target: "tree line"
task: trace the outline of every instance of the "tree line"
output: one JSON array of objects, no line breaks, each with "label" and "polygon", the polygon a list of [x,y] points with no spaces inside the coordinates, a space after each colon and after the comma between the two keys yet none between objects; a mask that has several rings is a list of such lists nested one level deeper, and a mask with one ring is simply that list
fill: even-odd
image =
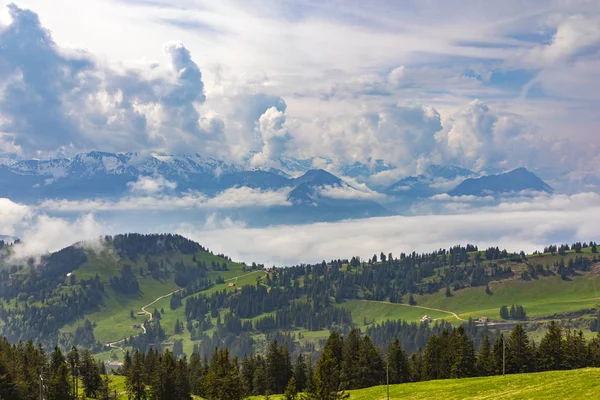
[{"label": "tree line", "polygon": [[[232,356],[227,348],[215,348],[210,358],[202,357],[195,352],[188,358],[184,355],[177,356],[169,350],[160,352],[151,348],[146,352],[136,350],[132,353],[127,352],[123,366],[116,373],[124,375],[129,398],[137,400],[190,400],[192,394],[212,400],[223,399],[233,400],[242,399],[250,395],[265,395],[283,393],[287,399],[325,400],[345,398],[347,390],[369,387],[386,383],[397,384],[437,379],[458,378],[580,368],[589,366],[600,367],[600,335],[586,342],[581,331],[564,330],[558,323],[550,322],[547,332],[538,344],[531,340],[522,325],[516,325],[506,338],[502,333],[494,341],[485,336],[477,353],[473,341],[465,328],[447,329],[429,338],[424,347],[411,354],[406,351],[397,338],[383,348],[377,347],[369,336],[354,328],[345,336],[333,330],[324,344],[321,355],[314,358],[312,353],[300,353],[293,359],[288,346],[274,339],[263,354],[250,354],[241,359]],[[57,346],[49,355],[42,346],[35,346],[32,341],[11,345],[3,338],[0,342],[0,398],[6,400],[37,399],[41,393],[49,400],[71,400],[80,389],[87,397],[105,400],[117,398],[102,362],[96,362],[87,349],[81,353],[75,348],[65,355]]]}]

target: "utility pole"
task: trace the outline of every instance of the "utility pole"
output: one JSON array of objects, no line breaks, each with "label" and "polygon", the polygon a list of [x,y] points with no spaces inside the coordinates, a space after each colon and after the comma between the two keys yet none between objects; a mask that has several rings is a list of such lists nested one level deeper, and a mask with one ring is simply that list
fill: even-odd
[{"label": "utility pole", "polygon": [[44,400],[43,393],[43,377],[40,373],[39,377],[40,379],[40,400]]},{"label": "utility pole", "polygon": [[391,399],[390,398],[389,391],[389,357],[386,357],[386,382],[387,400]]}]

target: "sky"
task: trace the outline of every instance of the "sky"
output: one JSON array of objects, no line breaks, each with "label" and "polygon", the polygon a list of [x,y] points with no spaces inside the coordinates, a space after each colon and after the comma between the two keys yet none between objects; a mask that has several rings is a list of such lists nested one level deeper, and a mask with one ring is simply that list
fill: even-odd
[{"label": "sky", "polygon": [[342,165],[379,158],[399,166],[395,176],[414,174],[432,163],[453,164],[477,171],[502,170],[523,166],[543,174],[597,174],[600,157],[598,140],[600,88],[600,4],[596,1],[514,1],[492,2],[401,1],[225,0],[219,2],[195,0],[62,0],[58,3],[41,0],[0,1],[0,152],[27,158],[69,155],[84,151],[157,151],[172,154],[195,152],[224,159],[241,160],[253,151],[252,164],[266,166],[280,157],[327,157]]},{"label": "sky", "polygon": [[[600,183],[600,3],[596,0],[469,1],[237,0],[59,0],[0,0],[0,157],[37,158],[68,157],[87,151],[199,154],[229,161],[248,160],[255,167],[277,166],[278,158],[327,158],[337,166],[382,159],[397,167],[381,176],[388,183],[426,170],[430,164],[455,165],[478,172],[502,171],[525,166],[553,184],[559,178],[583,188],[587,178]],[[26,257],[110,232],[163,230],[181,233],[240,260],[285,263],[359,255],[365,258],[379,251],[424,250],[470,241],[528,251],[558,240],[589,240],[599,233],[593,222],[600,218],[598,193],[548,195],[524,201],[501,200],[473,211],[463,200],[448,202],[455,210],[444,216],[391,217],[333,223],[251,229],[240,222],[209,215],[193,224],[168,222],[150,227],[143,220],[108,219],[93,213],[104,208],[128,214],[146,204],[146,209],[189,207],[207,210],[241,197],[247,205],[286,203],[285,193],[266,193],[240,188],[222,193],[219,198],[185,197],[174,199],[166,195],[172,182],[140,180],[131,186],[132,197],[119,200],[45,201],[33,207],[0,198],[1,234],[18,234],[30,243],[20,249]],[[54,213],[67,209],[74,212],[70,220]],[[69,230],[68,236],[51,234]]]}]

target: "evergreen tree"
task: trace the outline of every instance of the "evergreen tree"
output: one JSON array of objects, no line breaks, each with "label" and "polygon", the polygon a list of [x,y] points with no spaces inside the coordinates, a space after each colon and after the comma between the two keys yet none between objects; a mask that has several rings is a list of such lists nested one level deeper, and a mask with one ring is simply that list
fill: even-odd
[{"label": "evergreen tree", "polygon": [[341,369],[342,349],[343,343],[338,333],[333,331],[330,335],[327,341],[322,354],[317,363],[317,367],[315,372],[314,383],[310,388],[306,395],[308,400],[336,400],[345,399],[350,396],[344,392],[341,377]]},{"label": "evergreen tree", "polygon": [[468,337],[463,327],[461,326],[458,328],[453,330],[449,337],[447,352],[449,352],[450,363],[450,378],[461,378],[474,376],[476,368],[475,369],[476,360],[474,352],[474,348],[472,340]]},{"label": "evergreen tree", "polygon": [[283,400],[297,400],[298,396],[298,390],[297,390],[295,378],[292,376],[285,389],[283,398],[285,399]]},{"label": "evergreen tree", "polygon": [[293,373],[295,380],[296,387],[298,392],[302,392],[306,387],[308,377],[307,376],[308,372],[306,362],[301,352],[297,358],[294,367],[294,373]]},{"label": "evergreen tree", "polygon": [[4,361],[2,357],[0,357],[0,399],[9,400],[18,400],[18,394],[15,385],[14,378],[10,374],[5,366]]},{"label": "evergreen tree", "polygon": [[153,375],[150,377],[151,383],[151,390],[150,399],[155,400],[170,400],[176,398],[176,361],[173,353],[168,350],[159,355],[157,368]]},{"label": "evergreen tree", "polygon": [[501,333],[499,337],[496,340],[493,345],[492,352],[493,366],[495,375],[502,375],[503,371],[503,361],[505,353],[505,344],[504,333]]},{"label": "evergreen tree", "polygon": [[47,389],[48,391],[48,398],[51,400],[68,400],[72,398],[71,384],[68,367],[65,359],[57,345],[51,355],[50,369],[51,377],[48,383]]},{"label": "evergreen tree", "polygon": [[510,316],[509,311],[506,305],[502,305],[500,309],[500,318],[506,320],[510,319]]},{"label": "evergreen tree", "polygon": [[406,353],[401,346],[397,336],[388,348],[386,357],[387,361],[387,366],[389,370],[389,384],[397,384],[409,382],[410,378],[410,368],[408,358]]},{"label": "evergreen tree", "polygon": [[569,329],[565,337],[564,348],[564,367],[567,369],[576,369],[585,367],[587,362],[586,358],[587,354],[585,339],[584,339],[582,331],[576,332],[571,332]]},{"label": "evergreen tree", "polygon": [[416,302],[412,294],[410,294],[409,299],[409,305],[412,306],[416,305]]},{"label": "evergreen tree", "polygon": [[476,367],[478,375],[483,376],[492,376],[495,372],[495,362],[492,351],[489,335],[485,335],[480,350],[477,356]]},{"label": "evergreen tree", "polygon": [[587,354],[588,365],[591,367],[600,367],[600,332],[598,332],[595,338],[592,339],[588,342],[586,354]]},{"label": "evergreen tree", "polygon": [[91,356],[90,352],[86,349],[81,353],[80,373],[85,396],[90,397],[95,397],[100,387],[102,379],[100,373],[100,369],[98,365]]},{"label": "evergreen tree", "polygon": [[361,366],[359,356],[360,358],[361,342],[360,331],[356,328],[351,330],[345,339],[343,344],[342,361],[342,379],[346,388],[349,389],[355,389],[363,387],[360,380],[361,378]]},{"label": "evergreen tree", "polygon": [[205,384],[206,395],[209,400],[219,400],[223,399],[240,400],[243,398],[245,390],[242,379],[240,374],[238,365],[229,358],[229,350],[225,348],[216,350],[211,358]]},{"label": "evergreen tree", "polygon": [[419,348],[417,353],[413,354],[410,359],[410,382],[418,382],[422,380],[423,374],[422,375],[423,367],[423,352],[421,348]]},{"label": "evergreen tree", "polygon": [[79,387],[79,364],[80,362],[78,349],[74,345],[71,350],[67,355],[67,360],[69,368],[70,373],[72,378],[73,398],[74,400],[77,395]]},{"label": "evergreen tree", "polygon": [[145,383],[145,372],[143,355],[138,349],[134,352],[131,365],[126,376],[126,387],[129,400],[146,400],[148,396]]},{"label": "evergreen tree", "polygon": [[204,392],[204,388],[203,384],[205,367],[198,353],[199,352],[194,352],[190,358],[188,369],[189,369],[189,376],[190,392],[195,395],[199,396],[203,396]]},{"label": "evergreen tree", "polygon": [[523,373],[530,372],[533,368],[532,363],[534,359],[532,352],[530,343],[527,334],[522,325],[518,324],[512,330],[507,342],[506,353],[506,373]]},{"label": "evergreen tree", "polygon": [[266,370],[268,379],[267,390],[271,393],[283,393],[288,382],[293,375],[290,357],[288,348],[285,346],[279,346],[277,340],[274,340],[269,347],[266,359]]},{"label": "evergreen tree", "polygon": [[384,383],[385,372],[384,365],[379,349],[374,346],[369,336],[365,336],[361,339],[359,354],[359,363],[360,371],[359,384],[361,388],[375,386]]},{"label": "evergreen tree", "polygon": [[564,352],[563,345],[563,340],[562,329],[555,321],[551,321],[549,325],[546,333],[540,342],[538,353],[539,370],[544,371],[558,370],[563,368],[564,364],[563,357]]}]

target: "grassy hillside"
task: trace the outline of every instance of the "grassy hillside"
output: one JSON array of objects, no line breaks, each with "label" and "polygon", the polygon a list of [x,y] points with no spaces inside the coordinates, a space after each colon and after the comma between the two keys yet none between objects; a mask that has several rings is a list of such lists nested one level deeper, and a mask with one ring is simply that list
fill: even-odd
[{"label": "grassy hillside", "polygon": [[492,294],[485,294],[485,287],[470,287],[453,292],[451,297],[447,297],[444,290],[432,295],[415,296],[417,305],[434,308],[438,308],[455,312],[463,318],[487,316],[490,318],[499,319],[499,308],[504,305],[520,304],[524,306],[529,317],[542,316],[597,307],[600,300],[600,276],[582,275],[566,281],[556,276],[542,278],[528,281],[513,279],[491,282],[489,286]]},{"label": "grassy hillside", "polygon": [[[477,378],[442,380],[396,385],[390,385],[390,399],[433,400],[444,399],[448,400],[471,399],[507,400],[512,399],[600,399],[600,369],[589,368],[580,370],[560,371]],[[349,391],[351,400],[382,400],[387,399],[385,385],[360,390]],[[283,396],[271,396],[272,400],[281,400]],[[265,397],[251,397],[257,400]]]}]

